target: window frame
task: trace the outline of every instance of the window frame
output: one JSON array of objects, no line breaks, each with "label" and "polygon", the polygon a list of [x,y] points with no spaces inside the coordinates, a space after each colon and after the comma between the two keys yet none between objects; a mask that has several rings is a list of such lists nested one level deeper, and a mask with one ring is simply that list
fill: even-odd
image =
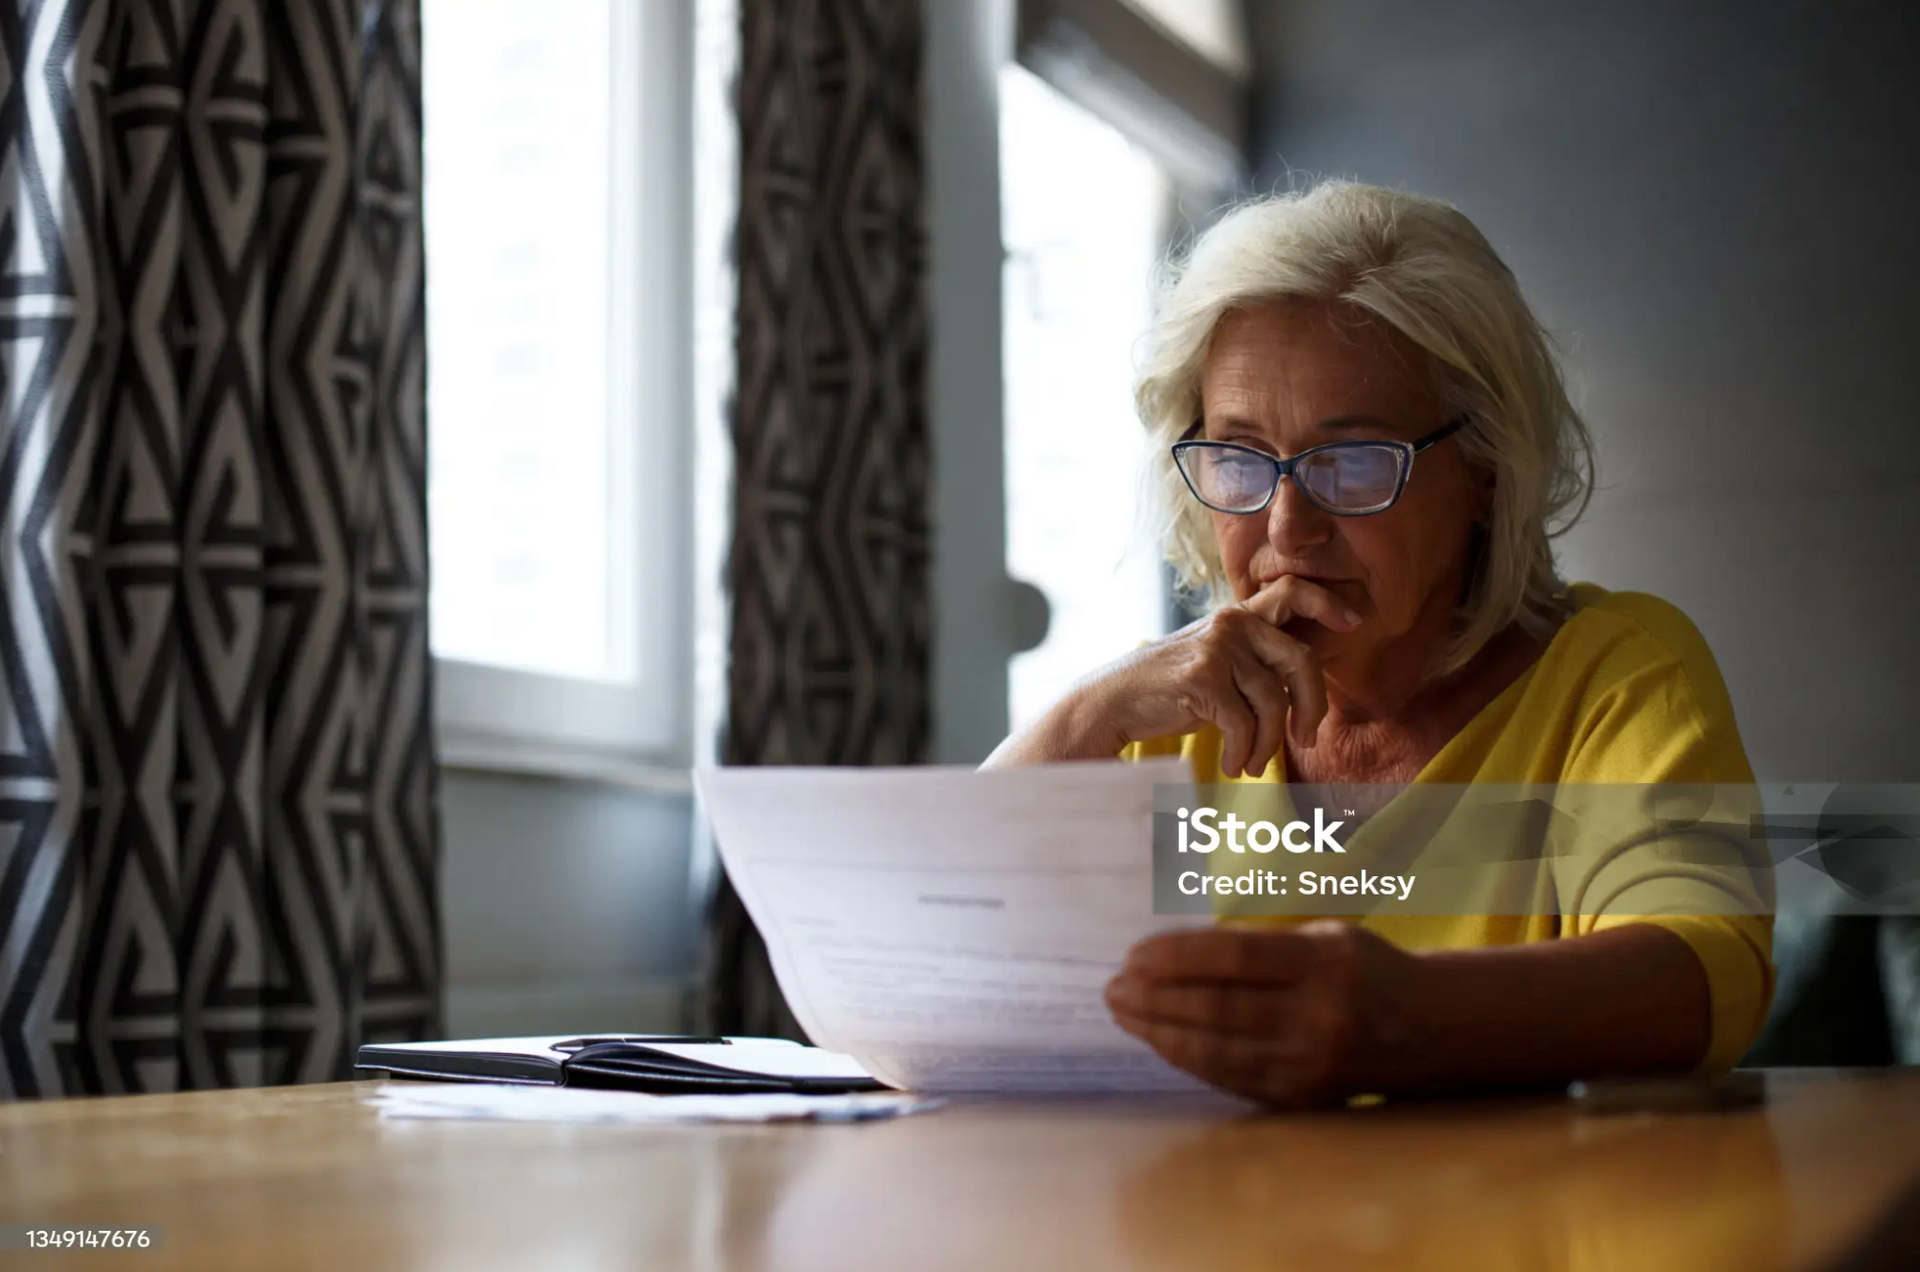
[{"label": "window frame", "polygon": [[679,784],[691,763],[692,534],[692,6],[637,0],[612,0],[615,61],[612,147],[632,160],[614,168],[612,257],[616,294],[611,320],[611,347],[635,352],[609,389],[610,413],[634,427],[612,429],[608,478],[633,496],[612,501],[613,533],[628,538],[633,576],[613,581],[614,623],[630,623],[637,656],[630,686],[434,656],[435,728],[443,766]]},{"label": "window frame", "polygon": [[1147,6],[1125,0],[1016,0],[1015,59],[1062,94],[1111,124],[1158,158],[1178,190],[1208,197],[1242,186],[1251,172],[1253,101],[1247,71],[1218,65],[1146,14]]}]

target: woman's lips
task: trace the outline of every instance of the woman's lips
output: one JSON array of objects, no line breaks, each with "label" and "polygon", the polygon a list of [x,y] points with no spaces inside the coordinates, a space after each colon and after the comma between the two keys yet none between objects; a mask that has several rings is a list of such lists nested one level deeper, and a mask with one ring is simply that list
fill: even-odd
[{"label": "woman's lips", "polygon": [[1322,576],[1291,572],[1269,579],[1257,581],[1256,591],[1272,585],[1281,579],[1292,577],[1312,584],[1337,594],[1340,588],[1352,580],[1328,576]]}]

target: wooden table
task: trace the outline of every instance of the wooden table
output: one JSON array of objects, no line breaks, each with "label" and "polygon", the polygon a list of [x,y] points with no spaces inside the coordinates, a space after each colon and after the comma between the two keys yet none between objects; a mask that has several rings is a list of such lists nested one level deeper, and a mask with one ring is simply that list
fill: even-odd
[{"label": "wooden table", "polygon": [[1209,1104],[971,1104],[890,1123],[652,1128],[381,1121],[359,1100],[375,1083],[26,1104],[0,1108],[0,1221],[167,1226],[164,1249],[145,1252],[0,1255],[18,1268],[347,1269],[1069,1268],[1456,1269],[1795,1269],[1827,1267],[1874,1226],[1920,1170],[1920,1071],[1834,1076],[1776,1074],[1769,1108],[1741,1114],[1581,1119],[1554,1102],[1508,1100],[1264,1118]]}]

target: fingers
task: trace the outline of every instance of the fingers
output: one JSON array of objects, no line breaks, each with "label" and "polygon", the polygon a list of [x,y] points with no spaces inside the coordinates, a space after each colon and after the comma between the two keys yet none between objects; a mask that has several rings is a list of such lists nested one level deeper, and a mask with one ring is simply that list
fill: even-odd
[{"label": "fingers", "polygon": [[1251,706],[1255,724],[1249,751],[1242,770],[1246,774],[1256,776],[1264,774],[1282,748],[1291,702],[1283,680],[1261,658],[1250,656],[1236,662],[1235,680],[1238,690]]},{"label": "fingers", "polygon": [[1113,1016],[1122,1029],[1143,1041],[1168,1063],[1227,1091],[1276,1104],[1311,1104],[1325,1098],[1331,1087],[1332,1069],[1316,1052],[1281,1039],[1262,1039],[1221,1033],[1207,1029],[1135,1017],[1116,1010]]},{"label": "fingers", "polygon": [[1207,637],[1218,664],[1231,671],[1236,697],[1252,712],[1244,747],[1223,747],[1222,770],[1227,777],[1262,773],[1281,750],[1281,740],[1288,732],[1301,747],[1310,745],[1328,708],[1323,673],[1314,650],[1246,610],[1234,606],[1215,614]]},{"label": "fingers", "polygon": [[1214,928],[1160,934],[1135,944],[1123,969],[1106,987],[1106,1003],[1116,1023],[1173,1064],[1213,1084],[1260,1100],[1309,1104],[1345,1090],[1384,1090],[1407,1073],[1409,1039],[1419,1039],[1418,1016],[1408,1014],[1406,1004],[1425,997],[1411,957],[1351,924],[1328,919],[1285,930]]},{"label": "fingers", "polygon": [[1286,725],[1296,744],[1301,747],[1310,746],[1328,709],[1324,675],[1317,656],[1312,649],[1273,626],[1260,622],[1247,624],[1246,638],[1250,649],[1266,668],[1284,682],[1291,709],[1287,712]]},{"label": "fingers", "polygon": [[[1293,702],[1286,679],[1251,646],[1252,641],[1274,637],[1284,641],[1290,639],[1252,617],[1242,617],[1234,626],[1244,630],[1219,635],[1209,669],[1196,679],[1192,710],[1195,716],[1215,725],[1222,732],[1221,773],[1227,777],[1262,775],[1279,752]],[[1317,728],[1317,716],[1311,722],[1311,728]]]},{"label": "fingers", "polygon": [[1335,601],[1325,589],[1303,584],[1289,592],[1263,591],[1259,612],[1252,604],[1228,607],[1192,624],[1136,658],[1127,675],[1134,686],[1125,695],[1129,711],[1146,718],[1126,725],[1127,736],[1157,736],[1170,731],[1187,731],[1200,722],[1216,726],[1222,735],[1221,772],[1227,778],[1262,775],[1278,756],[1288,735],[1302,748],[1311,745],[1327,712],[1327,693],[1318,655],[1306,644],[1283,631],[1271,620],[1287,616],[1276,605],[1295,593],[1314,611],[1343,622],[1329,608]]},{"label": "fingers", "polygon": [[1358,625],[1362,618],[1348,603],[1324,585],[1293,575],[1284,575],[1239,604],[1277,629],[1293,617],[1308,617],[1334,630],[1347,631]]},{"label": "fingers", "polygon": [[1128,953],[1123,972],[1157,982],[1227,982],[1237,986],[1281,987],[1298,982],[1318,955],[1314,935],[1300,931],[1279,931],[1216,927],[1156,934],[1137,942]]},{"label": "fingers", "polygon": [[1242,603],[1239,608],[1260,619],[1262,630],[1249,631],[1249,641],[1265,662],[1285,678],[1293,706],[1287,725],[1297,746],[1310,746],[1327,709],[1324,677],[1312,649],[1280,629],[1295,616],[1310,618],[1336,631],[1350,630],[1359,624],[1360,615],[1335,593],[1323,585],[1292,575],[1285,575]]},{"label": "fingers", "polygon": [[1277,1048],[1272,1041],[1220,1034],[1204,1028],[1157,1020],[1130,1017],[1116,1011],[1116,1020],[1123,1029],[1146,1042],[1172,1064],[1210,1079],[1216,1074],[1253,1073],[1268,1067],[1276,1058],[1273,1053]]},{"label": "fingers", "polygon": [[1237,776],[1245,771],[1261,730],[1258,708],[1248,701],[1240,688],[1245,672],[1241,664],[1253,661],[1245,656],[1237,657],[1229,652],[1219,659],[1198,687],[1201,691],[1193,705],[1193,714],[1215,725],[1222,734],[1221,770],[1228,777]]},{"label": "fingers", "polygon": [[1105,998],[1111,1011],[1144,1022],[1153,1022],[1270,1039],[1285,1035],[1287,1023],[1293,1013],[1295,992],[1290,988],[1247,988],[1220,983],[1159,983],[1135,974],[1123,973],[1108,983]]}]

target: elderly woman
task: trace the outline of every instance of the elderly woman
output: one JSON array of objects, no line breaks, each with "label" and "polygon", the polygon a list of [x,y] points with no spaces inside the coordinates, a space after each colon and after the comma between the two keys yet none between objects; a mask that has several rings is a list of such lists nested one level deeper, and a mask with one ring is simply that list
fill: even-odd
[{"label": "elderly woman", "polygon": [[[1166,285],[1136,395],[1158,453],[1169,558],[1187,586],[1214,596],[1208,616],[1087,676],[1035,724],[1005,741],[989,765],[1180,754],[1198,781],[1442,783],[1753,783],[1716,662],[1689,619],[1661,599],[1558,580],[1548,536],[1578,515],[1591,488],[1591,446],[1544,335],[1510,272],[1463,214],[1434,200],[1358,184],[1332,183],[1238,207],[1202,236]],[[1565,1081],[1580,1076],[1731,1065],[1759,1031],[1771,997],[1770,925],[1761,886],[1743,906],[1683,870],[1670,870],[1655,905],[1634,878],[1611,881],[1607,896],[1522,914],[1251,921],[1155,937],[1136,946],[1106,995],[1116,1021],[1171,1062],[1221,1087],[1274,1103],[1300,1104],[1360,1093],[1412,1094]]]}]

